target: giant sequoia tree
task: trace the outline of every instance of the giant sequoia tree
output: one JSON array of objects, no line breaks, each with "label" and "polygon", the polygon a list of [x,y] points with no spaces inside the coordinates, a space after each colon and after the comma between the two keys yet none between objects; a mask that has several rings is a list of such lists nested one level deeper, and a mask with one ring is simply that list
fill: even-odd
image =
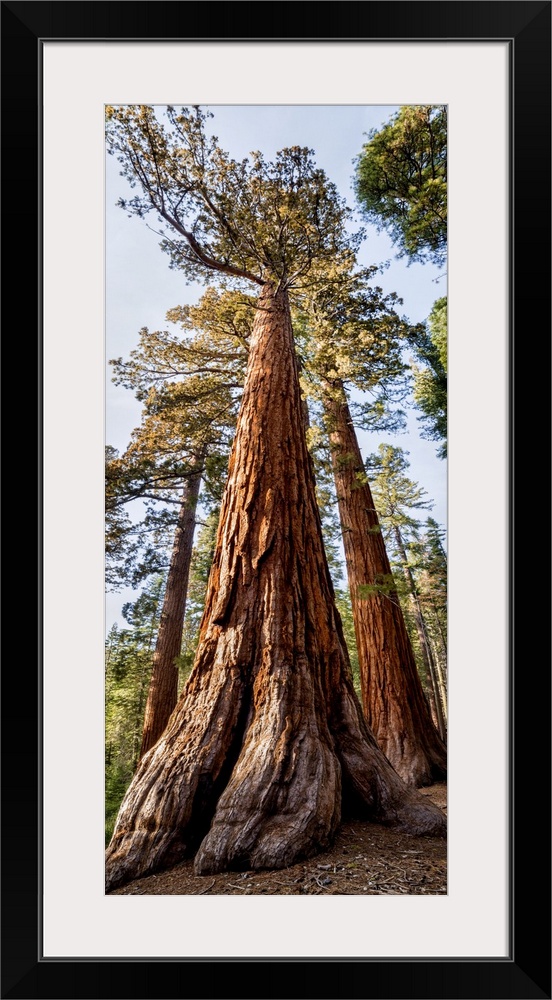
[{"label": "giant sequoia tree", "polygon": [[416,786],[427,785],[446,776],[446,749],[434,726],[424,695],[372,495],[366,475],[347,400],[342,387],[334,387],[334,394],[328,401],[327,416],[338,499],[357,642],[363,703],[368,722],[384,752],[407,783]]},{"label": "giant sequoia tree", "polygon": [[406,336],[411,339],[415,333],[396,312],[396,296],[385,296],[372,282],[376,268],[350,272],[334,269],[334,282],[317,287],[303,299],[307,303],[310,334],[309,368],[318,378],[318,389],[330,445],[330,452],[340,517],[358,655],[363,706],[367,720],[380,746],[406,783],[415,786],[427,785],[446,776],[446,749],[433,724],[418,674],[414,654],[393,579],[389,559],[362,459],[347,393],[349,384],[373,395],[367,407],[358,406],[360,420],[395,423],[395,417],[388,415],[389,405],[400,401],[404,367],[400,352]]},{"label": "giant sequoia tree", "polygon": [[142,759],[121,807],[106,859],[107,889],[195,853],[196,872],[205,873],[228,868],[282,867],[329,844],[347,804],[375,819],[417,834],[444,834],[445,818],[435,806],[405,786],[374,741],[357,700],[323,546],[312,467],[307,450],[289,304],[290,289],[306,278],[313,262],[334,257],[344,245],[346,210],[308,150],[295,147],[281,151],[270,165],[258,154],[236,164],[207,136],[202,112],[167,110],[171,132],[161,127],[152,108],[128,107],[109,111],[108,138],[128,177],[142,189],[127,205],[141,216],[153,208],[172,229],[165,243],[175,265],[194,275],[204,271],[252,282],[260,287],[243,395],[231,457],[197,653],[192,674],[162,737]]}]

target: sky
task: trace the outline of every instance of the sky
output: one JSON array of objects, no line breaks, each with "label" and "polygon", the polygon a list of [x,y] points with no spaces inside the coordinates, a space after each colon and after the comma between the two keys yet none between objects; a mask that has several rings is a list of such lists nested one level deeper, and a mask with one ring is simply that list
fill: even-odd
[{"label": "sky", "polygon": [[[169,269],[169,258],[160,248],[154,211],[144,219],[132,217],[117,205],[118,197],[128,197],[130,190],[115,157],[106,155],[105,202],[106,272],[105,355],[106,359],[105,442],[124,452],[132,431],[140,422],[141,407],[130,390],[113,385],[110,358],[125,357],[137,346],[140,328],[167,329],[166,311],[174,306],[197,303],[206,286],[186,283],[182,274]],[[351,208],[357,209],[353,189],[354,163],[371,128],[380,128],[398,109],[392,106],[347,105],[341,106],[250,105],[210,106],[213,117],[207,125],[230,155],[238,160],[259,149],[268,161],[278,150],[293,144],[312,148],[317,166],[322,168]],[[436,299],[447,294],[445,270],[430,264],[409,263],[398,259],[389,236],[368,225],[358,214],[354,228],[364,225],[367,234],[358,254],[359,265],[390,264],[376,279],[384,293],[396,292],[404,302],[398,309],[412,324],[426,320]],[[381,440],[408,451],[409,476],[425,489],[434,506],[430,512],[419,512],[423,519],[430,513],[445,529],[447,521],[447,463],[436,456],[438,442],[421,439],[417,410],[408,413],[407,432],[399,435],[357,433],[363,457],[376,450]],[[132,590],[106,595],[106,631],[115,622],[125,625],[119,610],[124,602],[136,598]]]}]

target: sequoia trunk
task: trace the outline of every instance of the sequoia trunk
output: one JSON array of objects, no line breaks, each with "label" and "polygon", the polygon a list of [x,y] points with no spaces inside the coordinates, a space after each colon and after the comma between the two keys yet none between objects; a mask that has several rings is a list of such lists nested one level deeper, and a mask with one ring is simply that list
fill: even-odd
[{"label": "sequoia trunk", "polygon": [[201,478],[201,469],[189,476],[183,491],[171,556],[159,627],[145,712],[140,757],[144,755],[159,739],[176,705],[178,689],[178,671],[177,658],[181,652],[184,617],[195,526],[195,521]]},{"label": "sequoia trunk", "polygon": [[420,681],[412,648],[394,584],[390,565],[343,387],[338,382],[325,401],[326,420],[330,437],[334,475],[338,501],[358,652],[362,697],[366,718],[378,743],[399,774],[408,785],[417,787],[430,784],[446,776],[446,748],[433,723]]},{"label": "sequoia trunk", "polygon": [[434,804],[405,786],[378,747],[367,726],[354,691],[351,672],[324,551],[312,470],[306,445],[287,292],[264,285],[252,333],[247,376],[231,458],[194,668],[161,740],[143,757],[124,799],[107,853],[107,888],[173,864],[193,852],[198,874],[233,869],[284,867],[329,845],[339,822],[344,800],[372,819],[415,834],[445,835],[446,820]]}]

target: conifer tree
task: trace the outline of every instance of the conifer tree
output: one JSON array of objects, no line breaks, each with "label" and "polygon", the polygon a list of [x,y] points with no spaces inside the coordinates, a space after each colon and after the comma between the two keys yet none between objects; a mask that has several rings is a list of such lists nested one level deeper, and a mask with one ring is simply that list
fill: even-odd
[{"label": "conifer tree", "polygon": [[442,442],[437,451],[438,458],[446,458],[447,452],[447,299],[443,296],[434,303],[427,324],[428,329],[411,340],[415,358],[412,364],[414,386],[413,391],[414,401],[422,413],[419,419],[422,424],[421,436],[425,438]]},{"label": "conifer tree", "polygon": [[402,106],[383,127],[370,131],[356,163],[355,183],[357,198],[367,218],[381,229],[386,229],[397,247],[399,256],[408,256],[411,261],[431,261],[439,266],[446,260],[447,240],[447,108],[441,105]]}]

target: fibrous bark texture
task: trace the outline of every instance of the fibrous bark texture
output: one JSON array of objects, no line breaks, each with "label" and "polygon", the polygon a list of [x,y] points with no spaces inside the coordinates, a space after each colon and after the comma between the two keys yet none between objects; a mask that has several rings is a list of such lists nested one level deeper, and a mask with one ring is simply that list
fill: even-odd
[{"label": "fibrous bark texture", "polygon": [[171,556],[152,667],[152,671],[145,711],[140,757],[153,747],[163,732],[176,705],[178,689],[178,671],[177,658],[181,652],[184,617],[195,526],[195,522],[201,477],[201,471],[193,473],[187,481],[183,491]]},{"label": "fibrous bark texture", "polygon": [[420,681],[412,648],[397,593],[394,587],[391,569],[350,412],[343,388],[339,383],[325,402],[327,423],[330,436],[335,484],[337,494],[358,653],[363,706],[367,721],[378,743],[406,784],[416,788],[446,777],[446,748],[433,723]]},{"label": "fibrous bark texture", "polygon": [[107,889],[174,863],[193,852],[198,874],[233,869],[284,867],[329,845],[340,820],[343,802],[363,811],[368,818],[417,834],[444,835],[446,822],[439,809],[403,783],[377,745],[366,724],[353,688],[349,662],[325,557],[312,468],[306,446],[287,292],[266,285],[260,298],[252,335],[248,371],[232,454],[194,669],[160,741],[144,756],[123,801],[107,855]]}]

